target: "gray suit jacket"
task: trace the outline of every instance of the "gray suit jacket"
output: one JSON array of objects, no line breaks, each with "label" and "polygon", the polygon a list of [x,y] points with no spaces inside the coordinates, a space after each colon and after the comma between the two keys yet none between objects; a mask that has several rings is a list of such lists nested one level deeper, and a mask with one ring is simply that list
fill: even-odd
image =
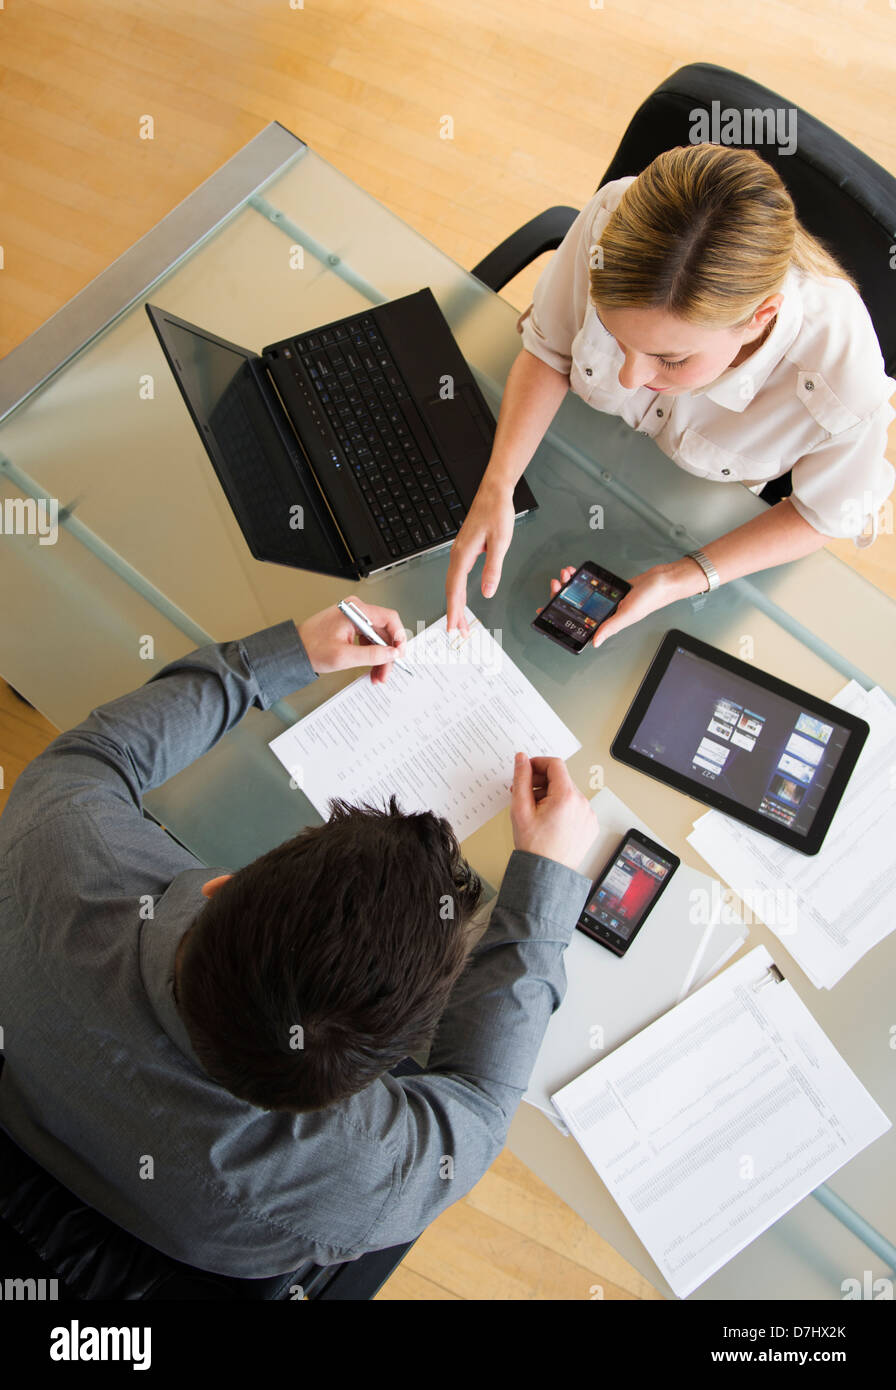
[{"label": "gray suit jacket", "polygon": [[471,1189],[500,1151],[550,1017],[566,989],[562,957],[591,883],[555,862],[522,851],[513,853],[488,927],[443,1016],[424,1073],[400,1079],[386,1075],[346,1102],[306,1116],[266,1112],[236,1098],[209,1077],[195,1056],[171,992],[174,958],[179,941],[204,903],[200,886],[227,866],[208,868],[142,815],[142,795],[199,757],[254,706],[262,709],[316,678],[292,622],[284,622],[245,639],[207,646],[170,664],[139,689],[94,710],[82,724],[58,737],[19,777],[0,822],[0,1015],[6,1059],[0,1082],[0,1124],[44,1169],[111,1220],[172,1257],[217,1273],[255,1278],[348,1259],[415,1238],[436,1215]]}]

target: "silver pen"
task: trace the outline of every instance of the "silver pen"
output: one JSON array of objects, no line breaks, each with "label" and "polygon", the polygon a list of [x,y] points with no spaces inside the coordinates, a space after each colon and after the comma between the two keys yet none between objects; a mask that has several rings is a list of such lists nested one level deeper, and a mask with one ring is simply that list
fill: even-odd
[{"label": "silver pen", "polygon": [[[379,646],[388,647],[389,645],[374,629],[368,617],[355,605],[346,600],[339,602],[337,606],[359,632],[370,641]],[[393,664],[399,669],[410,675],[416,674],[412,668],[405,663],[396,659]]]}]

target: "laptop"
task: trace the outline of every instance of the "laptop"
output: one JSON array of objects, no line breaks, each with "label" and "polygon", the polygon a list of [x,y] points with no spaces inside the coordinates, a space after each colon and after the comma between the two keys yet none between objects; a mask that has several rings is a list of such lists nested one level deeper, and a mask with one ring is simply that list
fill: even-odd
[{"label": "laptop", "polygon": [[[146,309],[170,367],[253,557],[325,574],[359,579],[401,565],[418,555],[451,545],[470,507],[490,457],[496,423],[429,287],[265,347],[260,355],[147,303]],[[513,494],[518,518],[538,506],[523,478]]]}]

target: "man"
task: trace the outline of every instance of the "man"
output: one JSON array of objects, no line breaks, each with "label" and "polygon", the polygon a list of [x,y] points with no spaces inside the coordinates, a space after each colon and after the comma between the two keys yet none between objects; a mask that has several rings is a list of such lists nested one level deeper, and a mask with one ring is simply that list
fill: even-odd
[{"label": "man", "polygon": [[[336,608],[189,654],[165,667],[140,689],[94,710],[81,725],[57,738],[19,777],[0,823],[0,1012],[6,1058],[0,1081],[0,1122],[18,1144],[82,1200],[169,1256],[217,1273],[256,1278],[352,1258],[415,1238],[439,1212],[468,1192],[500,1151],[548,1022],[565,989],[562,955],[591,884],[575,870],[595,835],[597,821],[560,760],[517,757],[512,794],[513,852],[487,931],[470,954],[469,919],[480,892],[447,824],[434,816],[340,806],[328,824],[308,829],[234,874],[206,867],[142,815],[142,795],[203,754],[253,706],[263,709],[324,673],[364,664],[380,682],[405,645],[398,613],[364,605],[390,646],[356,645],[354,629]],[[436,1028],[426,1071],[396,1080],[387,1071]]]}]

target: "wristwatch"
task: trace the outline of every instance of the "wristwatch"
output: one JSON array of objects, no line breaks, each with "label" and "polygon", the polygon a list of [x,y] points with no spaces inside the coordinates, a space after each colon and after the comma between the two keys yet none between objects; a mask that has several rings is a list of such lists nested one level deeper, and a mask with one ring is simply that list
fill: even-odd
[{"label": "wristwatch", "polygon": [[708,581],[708,588],[703,592],[708,592],[719,587],[721,582],[717,571],[712,562],[701,549],[693,552],[689,552],[687,558],[691,558],[698,564],[705,574]]}]

